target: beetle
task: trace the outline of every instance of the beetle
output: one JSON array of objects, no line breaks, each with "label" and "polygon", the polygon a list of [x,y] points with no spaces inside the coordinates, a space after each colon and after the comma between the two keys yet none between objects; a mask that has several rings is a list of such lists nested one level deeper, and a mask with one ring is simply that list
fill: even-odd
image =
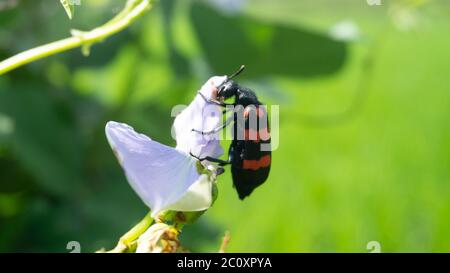
[{"label": "beetle", "polygon": [[[224,107],[234,106],[234,111],[233,116],[227,120],[224,124],[217,128],[210,131],[201,131],[193,129],[191,130],[204,135],[215,134],[233,122],[233,137],[228,154],[228,160],[223,160],[209,157],[201,158],[197,157],[191,153],[191,155],[201,161],[206,160],[217,163],[221,166],[231,165],[233,184],[237,191],[238,195],[241,200],[250,195],[254,189],[261,185],[267,180],[270,170],[272,158],[270,149],[262,149],[263,145],[270,148],[270,133],[267,110],[258,99],[254,91],[248,88],[241,86],[232,80],[244,70],[246,66],[241,66],[239,70],[227,78],[222,84],[217,87],[217,94],[216,99],[209,99],[203,98],[209,102]],[[225,103],[224,100],[235,98],[233,103]]]}]

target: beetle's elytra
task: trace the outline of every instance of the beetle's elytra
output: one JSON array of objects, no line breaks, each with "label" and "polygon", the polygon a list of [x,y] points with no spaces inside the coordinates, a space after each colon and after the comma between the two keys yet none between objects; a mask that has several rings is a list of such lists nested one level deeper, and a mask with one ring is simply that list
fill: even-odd
[{"label": "beetle's elytra", "polygon": [[[262,184],[267,180],[270,170],[272,159],[271,151],[266,149],[261,149],[262,144],[270,144],[270,132],[268,120],[268,114],[266,110],[258,99],[254,91],[248,88],[241,86],[234,81],[232,79],[243,71],[245,67],[241,65],[241,68],[218,87],[217,100],[208,100],[208,102],[216,104],[223,107],[233,106],[235,110],[233,116],[231,120],[227,121],[220,127],[208,132],[192,130],[202,134],[211,134],[219,132],[233,121],[233,139],[229,149],[229,156],[227,161],[209,157],[197,158],[200,160],[206,160],[217,163],[221,166],[231,164],[233,183],[238,193],[240,199],[243,199],[251,194],[253,190]],[[222,102],[223,101],[234,97],[234,102],[230,104]],[[252,121],[257,121],[251,122],[252,117],[258,117]],[[236,110],[241,108],[241,111]],[[245,122],[238,122],[241,120]]]}]

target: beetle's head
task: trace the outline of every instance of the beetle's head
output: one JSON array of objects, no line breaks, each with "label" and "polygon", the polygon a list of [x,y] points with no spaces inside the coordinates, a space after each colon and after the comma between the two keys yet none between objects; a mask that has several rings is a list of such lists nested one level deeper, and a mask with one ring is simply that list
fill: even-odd
[{"label": "beetle's head", "polygon": [[228,80],[226,81],[218,87],[218,89],[217,98],[220,100],[226,100],[236,95],[237,92],[239,87],[237,83],[232,80]]},{"label": "beetle's head", "polygon": [[232,79],[237,76],[245,69],[245,65],[242,65],[239,70],[230,76],[227,77],[226,81],[221,84],[221,85],[216,88],[218,89],[217,98],[219,100],[225,100],[230,98],[236,95],[238,91],[239,87],[239,85],[234,81]]}]

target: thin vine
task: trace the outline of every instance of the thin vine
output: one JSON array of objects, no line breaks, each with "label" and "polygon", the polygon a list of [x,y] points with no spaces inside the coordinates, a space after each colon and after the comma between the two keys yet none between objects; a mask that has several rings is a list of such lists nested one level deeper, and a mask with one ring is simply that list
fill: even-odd
[{"label": "thin vine", "polygon": [[81,47],[84,55],[89,55],[89,49],[94,44],[102,41],[126,28],[130,25],[137,19],[151,9],[155,0],[128,0],[123,10],[108,22],[101,26],[88,31],[71,30],[71,37],[56,41],[27,50],[0,62],[0,75],[37,60],[65,51],[75,48]]}]

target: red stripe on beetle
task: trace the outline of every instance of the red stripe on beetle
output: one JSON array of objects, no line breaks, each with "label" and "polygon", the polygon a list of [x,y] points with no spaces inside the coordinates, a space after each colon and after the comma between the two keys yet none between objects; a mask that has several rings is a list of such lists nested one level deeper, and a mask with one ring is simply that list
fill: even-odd
[{"label": "red stripe on beetle", "polygon": [[271,157],[270,155],[266,155],[257,160],[243,160],[243,166],[242,168],[246,170],[253,170],[255,171],[261,168],[265,168],[269,166],[271,162]]},{"label": "red stripe on beetle", "polygon": [[270,134],[267,128],[261,128],[258,132],[252,129],[246,129],[244,133],[244,140],[251,140],[257,143],[259,143],[261,139],[265,141],[270,139]]},{"label": "red stripe on beetle", "polygon": [[256,109],[257,115],[260,118],[264,116],[266,112],[262,106],[258,106],[260,107],[246,107],[243,112],[244,118],[248,118],[250,114],[250,112],[254,112]]}]

